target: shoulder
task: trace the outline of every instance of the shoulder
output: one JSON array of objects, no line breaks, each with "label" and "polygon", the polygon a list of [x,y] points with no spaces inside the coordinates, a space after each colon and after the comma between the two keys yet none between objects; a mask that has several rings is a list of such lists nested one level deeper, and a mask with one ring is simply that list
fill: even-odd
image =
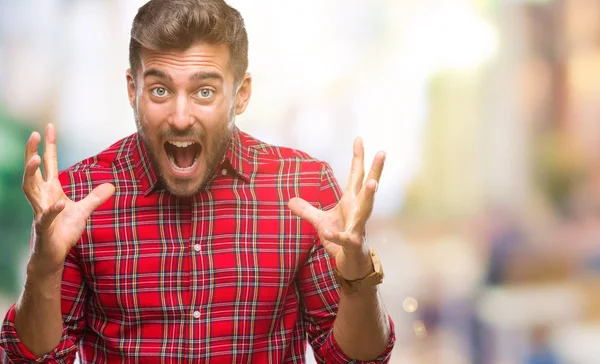
[{"label": "shoulder", "polygon": [[245,156],[247,160],[252,166],[255,173],[262,174],[271,172],[280,174],[304,172],[320,174],[330,167],[327,163],[312,156],[306,152],[301,150],[289,147],[271,144],[258,139],[244,132],[240,131],[240,142],[246,152]]},{"label": "shoulder", "polygon": [[244,169],[248,168],[252,180],[261,187],[276,187],[280,189],[280,194],[289,198],[296,196],[304,199],[322,208],[328,208],[334,205],[341,197],[341,192],[333,171],[328,163],[318,159],[301,150],[288,147],[279,146],[263,142],[241,131],[239,137],[244,163]]},{"label": "shoulder", "polygon": [[95,187],[103,183],[115,183],[115,180],[128,175],[126,171],[132,169],[131,153],[136,144],[136,134],[133,134],[116,142],[96,155],[86,158],[63,170],[59,174],[59,179],[68,197],[75,199],[82,198]]}]

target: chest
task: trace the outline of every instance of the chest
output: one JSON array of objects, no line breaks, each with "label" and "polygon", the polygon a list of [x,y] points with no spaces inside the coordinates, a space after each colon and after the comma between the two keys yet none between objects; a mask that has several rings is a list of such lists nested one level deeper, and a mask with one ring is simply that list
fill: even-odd
[{"label": "chest", "polygon": [[258,198],[250,191],[225,189],[204,193],[189,199],[178,199],[164,193],[147,197],[115,196],[115,209],[109,214],[93,216],[79,249],[85,277],[93,296],[92,303],[108,316],[115,315],[126,321],[141,320],[140,312],[144,312],[144,319],[166,319],[207,312],[214,318],[216,312],[227,316],[242,305],[253,305],[252,315],[273,314],[293,291],[295,274],[304,264],[315,241],[314,228],[292,215],[284,201],[276,196]]}]

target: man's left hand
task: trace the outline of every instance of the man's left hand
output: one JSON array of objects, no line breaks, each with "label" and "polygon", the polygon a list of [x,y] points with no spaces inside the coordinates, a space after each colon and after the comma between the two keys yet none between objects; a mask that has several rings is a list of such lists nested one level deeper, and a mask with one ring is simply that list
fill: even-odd
[{"label": "man's left hand", "polygon": [[341,199],[335,207],[327,211],[320,210],[301,198],[292,198],[288,205],[294,214],[312,224],[315,228],[326,251],[334,258],[339,274],[347,280],[362,279],[374,271],[369,254],[369,248],[366,242],[365,225],[372,212],[375,194],[383,168],[385,159],[385,152],[381,151],[376,154],[366,180],[364,178],[364,148],[361,138],[354,140],[352,164],[348,184]]}]

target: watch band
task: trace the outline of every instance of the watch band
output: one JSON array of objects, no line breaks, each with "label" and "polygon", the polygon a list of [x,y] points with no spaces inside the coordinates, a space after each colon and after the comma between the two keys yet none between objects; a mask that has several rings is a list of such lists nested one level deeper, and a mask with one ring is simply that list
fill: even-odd
[{"label": "watch band", "polygon": [[339,273],[336,267],[336,278],[337,282],[345,292],[349,293],[353,293],[358,292],[361,288],[366,287],[372,287],[382,283],[384,279],[384,275],[383,268],[376,250],[370,248],[369,253],[373,266],[374,271],[365,277],[353,280],[349,280],[342,277]]}]

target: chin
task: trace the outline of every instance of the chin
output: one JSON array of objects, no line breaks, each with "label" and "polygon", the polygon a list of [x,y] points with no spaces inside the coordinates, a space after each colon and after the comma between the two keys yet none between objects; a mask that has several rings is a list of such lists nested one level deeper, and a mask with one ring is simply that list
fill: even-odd
[{"label": "chin", "polygon": [[193,184],[195,185],[188,184],[182,185],[184,184],[172,183],[166,183],[166,187],[169,192],[175,196],[180,197],[190,197],[194,195],[203,188],[203,184]]},{"label": "chin", "polygon": [[194,195],[199,191],[204,188],[206,184],[206,180],[205,175],[201,174],[192,176],[185,178],[177,178],[169,174],[165,175],[165,173],[161,170],[160,176],[163,184],[168,191],[172,194],[178,197],[190,197]]}]

